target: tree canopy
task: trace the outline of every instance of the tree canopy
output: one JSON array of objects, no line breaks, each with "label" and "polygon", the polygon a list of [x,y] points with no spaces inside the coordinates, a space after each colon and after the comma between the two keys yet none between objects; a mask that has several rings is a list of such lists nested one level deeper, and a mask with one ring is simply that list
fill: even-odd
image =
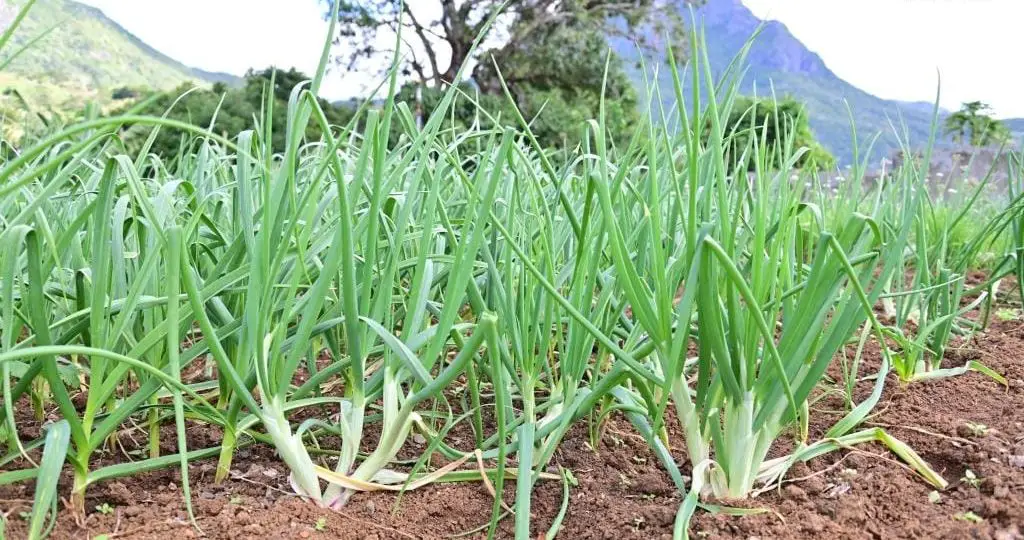
[{"label": "tree canopy", "polygon": [[[605,96],[606,125],[610,134],[620,142],[624,142],[639,119],[637,95],[620,59],[606,52],[603,38],[586,29],[569,26],[561,26],[537,36],[536,40],[505,47],[495,53],[495,62],[479,65],[473,84],[462,83],[461,91],[474,99],[460,99],[452,114],[456,122],[467,126],[477,120],[489,125],[488,115],[507,125],[515,124],[517,116],[501,84],[503,79],[517,109],[530,123],[530,129],[544,147],[559,148],[579,142],[586,121],[598,117],[602,90]],[[421,106],[428,115],[440,100],[444,89],[424,86]],[[413,82],[406,85],[399,96],[400,100],[413,101],[415,89],[421,84]],[[607,65],[607,83],[603,82]]]},{"label": "tree canopy", "polygon": [[993,118],[987,113],[991,111],[991,106],[979,101],[963,103],[960,110],[949,115],[945,121],[945,131],[947,135],[951,135],[954,141],[959,143],[966,142],[972,146],[983,146],[1000,143],[1010,138],[1011,134],[1008,128],[1001,122]]},{"label": "tree canopy", "polygon": [[771,99],[740,96],[733,104],[724,128],[726,136],[731,136],[728,149],[729,163],[742,168],[741,160],[744,152],[749,153],[745,162],[747,169],[753,170],[755,164],[752,158],[752,144],[762,145],[767,153],[767,166],[774,168],[782,167],[781,155],[792,155],[787,149],[790,144],[793,150],[807,148],[795,165],[799,169],[822,169],[834,167],[835,159],[815,138],[810,128],[804,105],[794,98]]},{"label": "tree canopy", "polygon": [[[215,84],[212,89],[198,89],[189,84],[183,84],[174,90],[162,93],[142,112],[146,114],[161,115],[170,110],[169,118],[180,120],[232,137],[244,130],[256,128],[256,119],[262,119],[265,100],[268,92],[272,92],[274,104],[272,115],[273,134],[271,144],[274,151],[281,151],[285,146],[287,119],[287,105],[292,89],[310,77],[296,69],[282,70],[267,68],[260,71],[250,70],[245,77],[243,86],[239,88],[230,88],[223,84]],[[177,156],[182,140],[182,135],[172,130],[161,130],[151,151],[165,158]],[[332,125],[343,125],[353,117],[353,111],[346,107],[335,106],[321,99],[320,105]],[[129,145],[141,145],[150,129],[133,129],[125,138]],[[319,139],[321,132],[319,126],[312,121],[305,132],[309,140]]]},{"label": "tree canopy", "polygon": [[[393,34],[401,28],[403,37],[404,74],[415,77],[423,84],[436,87],[453,82],[457,71],[468,61],[480,60],[479,67],[488,63],[482,60],[505,48],[546,41],[560,27],[572,27],[578,32],[586,31],[598,36],[623,35],[645,47],[658,47],[660,35],[681,35],[684,29],[680,3],[657,0],[479,0],[418,0],[414,3],[394,0],[322,0],[332,9],[334,1],[339,1],[339,32],[336,44],[341,45],[336,60],[347,70],[387,67],[393,51],[393,41],[381,39],[381,29]],[[483,44],[476,59],[470,57],[472,45],[479,36]],[[504,5],[504,9],[494,25],[488,28],[487,23],[492,14]]]},{"label": "tree canopy", "polygon": [[[474,96],[487,113],[509,124],[515,117],[503,89],[502,80],[541,143],[554,148],[578,141],[586,120],[597,117],[602,94],[606,100],[606,124],[613,137],[622,140],[639,119],[636,92],[621,59],[609,53],[608,36],[626,36],[644,47],[659,48],[658,38],[669,33],[685,43],[681,4],[656,0],[510,0],[492,28],[487,27],[488,18],[504,3],[500,0],[429,0],[401,3],[394,0],[340,0],[336,61],[345,69],[387,68],[393,51],[381,36],[401,29],[404,38],[402,72],[407,82],[403,96],[412,102],[417,85],[423,88],[423,111],[429,113],[448,83],[464,84],[453,79],[466,62],[472,67],[465,91]],[[469,100],[463,100],[467,107],[457,107],[453,115],[459,123],[468,124],[476,120],[479,113]],[[472,44],[479,35],[483,44],[471,57]]]}]

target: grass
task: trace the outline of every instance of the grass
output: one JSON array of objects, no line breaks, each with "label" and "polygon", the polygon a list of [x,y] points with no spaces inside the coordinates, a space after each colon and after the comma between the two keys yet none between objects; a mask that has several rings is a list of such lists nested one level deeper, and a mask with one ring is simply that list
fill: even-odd
[{"label": "grass", "polygon": [[[405,103],[396,103],[394,71],[382,107],[364,110],[347,126],[329,126],[314,97],[327,60],[327,44],[317,78],[292,92],[285,152],[271,151],[272,127],[265,121],[228,139],[199,127],[131,113],[53,129],[0,163],[0,372],[4,433],[0,483],[37,482],[29,537],[41,537],[56,514],[57,480],[64,466],[72,470],[71,512],[84,512],[86,490],[104,480],[172,466],[182,470],[183,505],[191,509],[187,462],[217,458],[217,482],[225,479],[240,444],[265,444],[277,450],[296,494],[324,508],[341,509],[357,492],[417,489],[435,482],[479,480],[496,495],[514,481],[514,501],[495,496],[488,536],[511,514],[516,538],[556,537],[560,518],[545,532],[530,520],[530,497],[537,481],[563,482],[563,517],[575,479],[571,471],[548,472],[555,451],[571,427],[585,421],[596,438],[609,414],[622,412],[648,441],[682,496],[675,534],[685,538],[692,513],[720,498],[741,499],[777,485],[792,464],[855,444],[880,441],[937,490],[948,483],[909,447],[879,428],[862,429],[893,369],[905,382],[962,372],[942,367],[942,350],[953,336],[984,328],[960,302],[975,293],[990,304],[1002,276],[1019,270],[1020,195],[995,199],[995,213],[979,212],[982,188],[965,202],[934,199],[921,187],[921,172],[910,164],[872,186],[863,182],[864,163],[837,194],[823,193],[816,181],[769,169],[767,163],[796,163],[804,149],[764,144],[766,125],[728,134],[722,127],[736,101],[740,59],[716,82],[696,33],[688,72],[673,67],[678,102],[688,76],[710,96],[704,105],[676,111],[679,130],[651,122],[622,148],[607,140],[602,113],[575,150],[555,154],[539,147],[524,117],[517,128],[451,130],[446,111],[461,95],[452,87],[422,128]],[[819,441],[808,438],[810,400],[829,385],[825,370],[842,360],[848,411]],[[128,155],[117,135],[129,123],[178,130],[185,139],[180,155],[166,163],[146,151]],[[147,457],[132,463],[95,466],[95,457],[128,421],[147,426],[150,440]],[[883,359],[870,396],[856,404],[851,393],[861,352],[868,339],[880,343]],[[22,398],[61,417],[37,441],[22,437],[13,407]],[[667,446],[666,410],[671,405],[685,435],[689,482]],[[189,448],[185,430],[189,422],[219,426],[225,435],[215,447]],[[429,442],[411,467],[395,470],[397,453],[414,433]],[[724,149],[740,138],[751,175],[731,176]],[[462,422],[473,432],[472,446],[453,447],[444,435]],[[176,453],[163,455],[159,439],[164,425],[174,425]],[[982,285],[965,285],[985,252],[990,273]],[[308,121],[323,124],[322,140],[303,140]],[[768,460],[769,449],[792,440],[792,453]],[[450,464],[432,471],[425,464],[437,452]],[[894,314],[879,318],[873,308],[890,302]],[[848,345],[858,346],[854,359],[841,360]],[[261,118],[272,117],[273,100],[267,101]]]}]

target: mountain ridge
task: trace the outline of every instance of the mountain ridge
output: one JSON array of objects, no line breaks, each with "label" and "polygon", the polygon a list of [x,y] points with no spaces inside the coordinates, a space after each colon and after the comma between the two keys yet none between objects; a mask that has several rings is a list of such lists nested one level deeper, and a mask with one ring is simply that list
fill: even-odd
[{"label": "mountain ridge", "polygon": [[[818,140],[836,156],[841,165],[850,165],[854,154],[850,116],[843,101],[848,103],[856,125],[859,157],[864,160],[867,145],[877,134],[878,138],[869,158],[874,163],[900,149],[900,140],[907,137],[906,143],[915,148],[926,144],[932,131],[934,104],[926,102],[905,102],[878,97],[840,78],[818,54],[807,47],[781,21],[760,19],[739,0],[709,0],[694,11],[698,24],[702,26],[713,73],[717,79],[759,27],[760,32],[752,44],[746,59],[747,70],[739,88],[739,93],[791,97],[805,104],[810,126]],[[664,106],[669,109],[676,104],[667,67],[662,66],[657,82]],[[635,46],[622,40],[611,39],[612,48],[631,65],[640,59]],[[937,141],[942,139],[941,124],[948,111],[939,109]],[[634,69],[634,80],[642,87],[642,73]],[[1024,119],[1020,119],[1020,129],[1024,131]],[[652,59],[647,57],[644,61],[651,65]],[[1013,126],[1019,120],[1010,120]],[[901,134],[898,139],[893,130]],[[683,2],[681,9],[688,9]]]},{"label": "mountain ridge", "polygon": [[243,78],[229,73],[205,70],[189,66],[158,50],[125,28],[119,23],[109,17],[99,8],[71,0],[63,0],[69,4],[73,4],[76,9],[81,9],[91,12],[96,18],[101,19],[112,26],[145,52],[161,62],[181,70],[203,81],[212,83],[219,82],[234,85],[241,84]]},{"label": "mountain ridge", "polygon": [[[3,88],[16,90],[35,106],[45,109],[73,109],[89,101],[104,103],[111,101],[111,90],[117,88],[152,88],[162,90],[174,88],[184,82],[205,85],[221,82],[228,84],[240,84],[241,78],[225,73],[208,72],[187,66],[154,48],[107,16],[98,8],[70,0],[39,0],[14,34],[1,57],[5,58],[40,35],[47,34],[9,64],[0,75],[0,84]],[[7,0],[0,0],[0,26],[7,27],[20,7]]]},{"label": "mountain ridge", "polygon": [[[862,159],[869,140],[878,134],[878,143],[869,159],[884,158],[900,147],[894,128],[908,136],[911,147],[923,146],[930,136],[934,104],[888,100],[871,94],[838,77],[818,54],[807,47],[781,21],[760,19],[739,0],[709,0],[694,11],[703,28],[713,72],[717,78],[756,31],[761,30],[750,49],[740,93],[792,97],[806,105],[810,126],[819,141],[835,154],[841,164],[850,165],[854,154],[849,119],[844,100],[850,105],[856,125]],[[242,78],[230,74],[210,72],[188,66],[157,50],[110,18],[98,8],[70,0],[39,0],[5,50],[8,54],[52,27],[54,31],[9,65],[0,75],[0,89],[15,89],[33,105],[50,109],[74,108],[88,101],[110,102],[112,89],[124,87],[171,89],[186,81],[206,86],[218,82],[238,86]],[[612,49],[626,60],[635,82],[641,87],[643,76],[637,68],[641,56],[634,44],[621,38],[610,38]],[[676,105],[668,69],[663,64],[656,82],[667,110]],[[18,9],[8,0],[0,0],[0,28],[8,25]],[[1024,119],[1007,119],[1007,126],[1018,136],[1024,136]],[[949,112],[939,109],[939,122]],[[688,10],[686,1],[680,0],[680,9]],[[647,65],[655,65],[651,58],[646,59]]]}]

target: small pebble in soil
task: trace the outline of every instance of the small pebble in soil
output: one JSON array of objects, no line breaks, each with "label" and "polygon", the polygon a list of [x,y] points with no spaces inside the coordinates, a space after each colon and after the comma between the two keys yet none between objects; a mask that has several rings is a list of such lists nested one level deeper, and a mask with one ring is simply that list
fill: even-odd
[{"label": "small pebble in soil", "polygon": [[224,507],[224,502],[217,500],[209,500],[204,502],[204,503],[201,507],[206,514],[211,516],[216,515],[222,512]]},{"label": "small pebble in soil", "polygon": [[994,533],[995,540],[1024,540],[1024,535],[1017,526],[1013,526],[1006,529],[1002,529]]},{"label": "small pebble in soil", "polygon": [[669,526],[674,522],[675,516],[675,509],[667,506],[655,505],[647,507],[643,510],[643,520],[657,526]]},{"label": "small pebble in soil", "polygon": [[806,478],[800,482],[801,488],[802,486],[807,493],[819,493],[825,489],[826,485],[825,480],[819,475],[806,477]]},{"label": "small pebble in soil", "polygon": [[783,490],[785,496],[789,499],[797,500],[801,501],[807,499],[807,493],[803,489],[798,486],[794,484],[788,484]]},{"label": "small pebble in soil", "polygon": [[132,503],[134,498],[128,488],[122,482],[113,482],[107,486],[108,498],[114,503],[124,505]]}]

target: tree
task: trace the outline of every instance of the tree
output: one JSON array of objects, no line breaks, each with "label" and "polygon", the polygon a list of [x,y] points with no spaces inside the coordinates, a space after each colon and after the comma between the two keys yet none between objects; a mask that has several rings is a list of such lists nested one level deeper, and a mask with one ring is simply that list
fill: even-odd
[{"label": "tree", "polygon": [[[767,98],[759,99],[741,96],[735,100],[723,128],[728,144],[727,148],[729,163],[732,169],[744,167],[750,170],[754,169],[751,144],[764,145],[768,154],[768,165],[774,168],[783,167],[782,156],[788,154],[787,145],[792,144],[792,150],[808,148],[795,165],[799,168],[817,170],[834,167],[835,159],[815,138],[810,128],[804,104],[792,98],[774,99]],[[738,163],[745,151],[749,161]],[[710,125],[704,133],[710,134]]]},{"label": "tree", "polygon": [[[609,53],[609,35],[630,36],[646,47],[658,46],[651,37],[674,31],[680,44],[685,41],[678,35],[683,30],[680,3],[651,0],[511,0],[493,29],[485,30],[488,18],[502,4],[502,0],[429,0],[401,5],[395,0],[341,0],[339,44],[344,43],[349,54],[342,59],[347,69],[357,68],[365,61],[375,61],[378,68],[389,66],[388,57],[393,51],[375,46],[378,28],[399,29],[408,40],[402,51],[409,53],[402,65],[403,76],[413,79],[401,96],[412,101],[417,85],[422,91],[422,110],[429,114],[437,97],[467,61],[475,64],[466,93],[480,94],[479,104],[507,124],[513,124],[516,114],[509,107],[501,81],[505,81],[519,111],[531,121],[531,129],[544,146],[559,147],[578,141],[585,121],[597,117],[602,94],[606,100],[606,125],[611,136],[621,142],[628,136],[639,117],[636,92],[621,59]],[[454,115],[457,122],[468,126],[479,114],[465,99]],[[486,31],[480,53],[471,59],[469,53],[475,38]]]},{"label": "tree", "polygon": [[[543,144],[560,148],[566,142],[577,140],[585,122],[598,117],[600,101],[604,94],[606,109],[606,126],[613,137],[623,144],[639,120],[637,93],[619,57],[609,54],[604,36],[585,25],[554,25],[536,32],[532,41],[512,42],[492,52],[493,62],[481,63],[474,72],[474,81],[483,94],[497,96],[507,105],[501,82],[505,83],[517,106],[526,118],[532,119],[531,129]],[[514,118],[510,111],[504,117],[509,121]]]},{"label": "tree", "polygon": [[990,144],[1003,142],[1011,136],[1009,129],[1004,124],[985,113],[992,110],[990,106],[980,101],[964,102],[960,110],[947,117],[945,121],[945,133],[952,136],[953,140],[958,143],[962,143],[966,140],[971,146],[986,146]]},{"label": "tree", "polygon": [[[245,85],[240,88],[229,88],[222,84],[214,85],[213,89],[194,89],[188,82],[174,90],[160,94],[143,113],[159,115],[170,109],[170,118],[189,123],[232,138],[243,130],[256,128],[254,119],[265,121],[263,110],[267,92],[272,92],[274,103],[271,121],[273,128],[271,147],[274,151],[282,151],[286,145],[287,105],[292,89],[310,77],[294,69],[282,70],[268,68],[260,71],[249,70],[245,77]],[[175,130],[163,129],[159,133],[151,151],[167,159],[177,157],[183,136]],[[347,107],[335,106],[320,98],[319,103],[331,125],[345,125],[353,116],[355,112]],[[138,147],[150,130],[146,128],[134,128],[125,136],[129,147]],[[311,122],[306,131],[306,140],[318,140],[322,134],[317,122]],[[177,99],[188,92],[182,100]]]},{"label": "tree", "polygon": [[[485,128],[493,124],[492,117],[504,125],[518,125],[516,112],[505,95],[501,83],[504,79],[519,112],[530,121],[530,129],[543,147],[556,149],[577,143],[581,138],[586,121],[598,117],[602,91],[605,97],[605,124],[609,134],[617,143],[625,144],[639,120],[639,111],[636,92],[619,59],[604,52],[603,38],[586,29],[559,27],[532,42],[505,47],[495,52],[495,62],[479,68],[473,83],[460,83],[460,91],[468,97],[458,96],[449,114],[461,129],[479,121]],[[446,89],[423,85],[417,81],[408,83],[402,87],[396,100],[410,102],[416,100],[423,114],[429,117],[441,100]],[[500,80],[495,65],[503,66]]]},{"label": "tree", "polygon": [[394,32],[401,28],[406,43],[403,52],[408,55],[402,66],[404,75],[416,77],[422,84],[435,87],[452,82],[463,64],[476,59],[470,57],[472,45],[479,35],[486,45],[480,52],[485,54],[493,47],[501,48],[508,44],[522,44],[541,41],[558,27],[571,27],[581,31],[585,29],[599,36],[620,35],[628,37],[645,47],[657,47],[661,35],[681,35],[684,25],[679,3],[657,0],[509,0],[496,24],[488,30],[487,22],[491,15],[506,2],[502,0],[419,0],[415,3],[396,0],[323,0],[332,8],[334,1],[339,1],[339,33],[336,44],[347,44],[347,52],[336,58],[347,70],[364,69],[366,61],[376,68],[388,67],[393,43],[381,43],[379,31],[384,28]]}]

